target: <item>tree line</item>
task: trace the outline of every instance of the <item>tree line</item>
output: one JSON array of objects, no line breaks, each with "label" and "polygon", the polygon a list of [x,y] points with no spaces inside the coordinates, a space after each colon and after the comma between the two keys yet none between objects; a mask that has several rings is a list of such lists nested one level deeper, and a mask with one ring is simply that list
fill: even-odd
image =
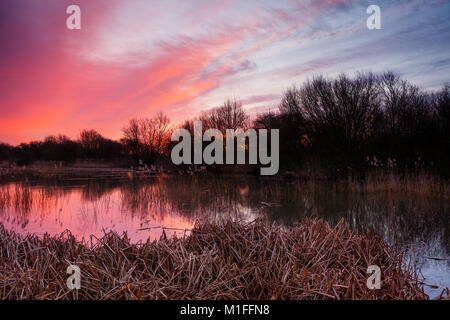
[{"label": "tree line", "polygon": [[281,161],[285,166],[297,168],[312,162],[327,168],[338,169],[342,172],[353,171],[363,171],[370,166],[385,167],[394,166],[401,169],[416,169],[420,167],[433,167],[446,170],[450,161],[450,124],[449,85],[444,86],[439,92],[427,92],[414,85],[392,72],[386,72],[378,75],[368,72],[360,72],[354,77],[342,74],[334,79],[316,76],[299,87],[294,86],[286,90],[277,111],[259,115],[255,121],[257,127],[280,129],[280,151],[285,157],[280,156]]},{"label": "tree line", "polygon": [[6,144],[0,144],[0,160],[8,160],[20,166],[25,165],[29,165],[38,160],[47,161],[52,161],[71,162],[77,159],[115,159],[124,155],[124,151],[122,143],[105,138],[93,129],[81,131],[78,140],[73,140],[64,135],[49,136],[41,141],[32,141],[28,143],[22,143],[17,146],[13,146]]},{"label": "tree line", "polygon": [[[229,99],[222,106],[205,112],[194,120],[202,120],[203,129],[216,128],[225,133],[226,129],[249,128],[280,129],[280,165],[283,170],[299,170],[313,164],[336,172],[363,171],[370,167],[393,167],[412,170],[424,167],[434,168],[448,174],[450,159],[450,125],[449,84],[435,92],[427,92],[392,72],[377,74],[369,72],[359,72],[354,77],[344,74],[331,79],[321,75],[313,77],[299,86],[292,86],[283,93],[280,103],[274,110],[260,114],[251,119],[239,101]],[[135,162],[141,160],[149,165],[161,157],[168,157],[174,144],[169,139],[174,128],[165,114],[158,113],[154,118],[132,119],[122,128],[122,137],[118,142],[104,137],[93,129],[83,130],[74,141],[63,135],[50,136],[41,141],[34,141],[14,146],[0,143],[0,159],[13,161],[19,165],[27,165],[36,160],[61,161],[72,161],[76,159],[128,159]],[[193,132],[193,118],[185,121],[180,127]]]}]

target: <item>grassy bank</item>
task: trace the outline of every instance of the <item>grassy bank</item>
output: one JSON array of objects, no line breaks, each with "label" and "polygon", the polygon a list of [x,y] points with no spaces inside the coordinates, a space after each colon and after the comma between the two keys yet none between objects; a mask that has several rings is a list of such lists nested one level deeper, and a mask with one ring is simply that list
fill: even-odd
[{"label": "grassy bank", "polygon": [[[79,242],[68,231],[56,237],[21,236],[0,226],[0,299],[299,299],[427,299],[412,268],[402,266],[402,253],[387,245],[380,237],[373,233],[359,234],[353,232],[342,222],[333,228],[321,220],[308,218],[289,230],[273,224],[257,221],[251,223],[229,222],[220,225],[207,223],[197,225],[186,237],[132,244],[126,235],[120,236],[114,233],[105,234],[102,238]],[[70,291],[66,285],[66,269],[70,263],[77,265],[81,268],[81,289]],[[382,271],[382,284],[380,290],[371,290],[365,285],[369,276],[366,272],[368,265],[378,265]]]}]

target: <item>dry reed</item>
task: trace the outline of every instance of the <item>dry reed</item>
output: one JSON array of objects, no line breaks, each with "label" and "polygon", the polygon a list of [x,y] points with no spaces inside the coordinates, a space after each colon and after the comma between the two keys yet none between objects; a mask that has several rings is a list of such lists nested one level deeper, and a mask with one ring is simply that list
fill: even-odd
[{"label": "dry reed", "polygon": [[[308,218],[289,229],[259,220],[250,223],[230,221],[222,224],[198,223],[190,234],[182,238],[163,238],[158,241],[132,243],[127,236],[109,232],[100,239],[91,237],[90,241],[79,241],[68,231],[56,236],[19,235],[0,226],[0,299],[7,299],[296,299],[429,299],[419,284],[416,271],[402,264],[403,254],[387,244],[375,233],[359,234],[351,231],[343,221],[333,228],[323,221],[313,218]],[[66,269],[70,263],[77,265],[81,268],[81,290],[69,290],[66,285]],[[366,272],[369,265],[379,265],[382,271],[382,282],[381,289],[370,290],[365,284],[369,276]]]}]

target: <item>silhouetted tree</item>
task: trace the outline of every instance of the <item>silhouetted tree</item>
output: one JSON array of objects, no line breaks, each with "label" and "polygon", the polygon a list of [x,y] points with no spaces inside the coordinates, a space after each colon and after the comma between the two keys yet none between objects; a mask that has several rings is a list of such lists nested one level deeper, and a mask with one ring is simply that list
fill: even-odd
[{"label": "silhouetted tree", "polygon": [[126,146],[129,154],[135,157],[139,157],[141,152],[140,135],[140,124],[138,119],[131,119],[128,123],[123,129],[123,138],[121,139],[122,143]]},{"label": "silhouetted tree", "polygon": [[79,140],[81,151],[82,157],[88,158],[105,159],[120,158],[122,155],[122,145],[115,141],[105,138],[96,131],[92,129],[90,130],[83,130],[80,134]]},{"label": "silhouetted tree", "polygon": [[136,160],[141,159],[147,162],[153,162],[158,154],[159,155],[165,154],[167,150],[167,146],[170,138],[169,134],[170,132],[170,122],[167,116],[162,113],[158,113],[154,118],[148,119],[134,119],[130,120],[127,126],[123,130],[123,136],[122,141],[127,147],[129,152]]},{"label": "silhouetted tree", "polygon": [[41,146],[43,160],[66,161],[72,161],[76,159],[76,155],[78,154],[79,146],[77,143],[71,140],[65,135],[60,135],[56,136],[49,136],[45,138]]},{"label": "silhouetted tree", "polygon": [[90,158],[99,158],[103,156],[102,151],[105,144],[105,138],[96,131],[92,129],[88,130],[84,130],[80,133],[79,142],[81,145],[83,156]]},{"label": "silhouetted tree", "polygon": [[243,108],[241,103],[234,100],[228,99],[223,105],[217,108],[211,110],[203,114],[200,118],[204,130],[211,128],[219,129],[224,134],[226,129],[236,129],[240,128],[245,129],[248,125],[249,118]]},{"label": "silhouetted tree", "polygon": [[304,128],[305,132],[314,142],[313,146],[316,152],[322,155],[323,159],[334,160],[336,165],[344,169],[349,165],[362,165],[364,157],[363,141],[373,134],[376,120],[380,113],[379,96],[377,90],[377,84],[376,77],[370,73],[359,73],[353,80],[342,73],[336,80],[327,79],[322,76],[318,76],[306,82],[299,90],[297,95],[299,100],[298,115],[299,122]]},{"label": "silhouetted tree", "polygon": [[7,160],[11,158],[12,156],[13,148],[11,145],[4,143],[0,143],[0,161],[5,160]]}]

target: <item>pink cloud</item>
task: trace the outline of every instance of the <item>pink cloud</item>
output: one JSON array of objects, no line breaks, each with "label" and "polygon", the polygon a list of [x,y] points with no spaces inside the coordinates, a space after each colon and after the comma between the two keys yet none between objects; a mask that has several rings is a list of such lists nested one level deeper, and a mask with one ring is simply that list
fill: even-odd
[{"label": "pink cloud", "polygon": [[[321,0],[310,4],[307,14],[300,19],[295,10],[305,9],[306,5],[295,4],[292,8],[273,10],[258,9],[251,15],[245,15],[244,23],[237,24],[220,22],[208,31],[189,36],[181,34],[154,42],[151,50],[140,50],[138,46],[117,60],[109,60],[101,56],[97,60],[82,54],[87,52],[96,53],[100,40],[108,36],[106,27],[120,11],[120,2],[110,1],[82,2],[82,31],[70,31],[65,28],[65,8],[70,1],[63,1],[56,4],[52,1],[44,2],[46,6],[21,2],[16,6],[9,3],[16,10],[11,20],[0,33],[1,42],[9,41],[7,48],[0,56],[0,74],[9,80],[0,87],[0,140],[16,143],[21,141],[41,138],[45,135],[61,132],[75,137],[83,127],[94,127],[104,134],[118,139],[122,127],[129,118],[150,116],[157,111],[163,111],[175,121],[190,117],[197,111],[195,100],[220,87],[226,78],[256,68],[249,59],[251,55],[289,35],[294,31],[311,22],[317,15],[333,6],[348,2],[344,0],[325,1]],[[203,15],[216,13],[217,7],[211,4],[191,19],[187,28],[200,21]],[[234,2],[221,4],[223,10],[231,8]],[[26,12],[35,14],[31,20],[26,19]],[[136,60],[142,62],[138,64],[129,63]]]}]

